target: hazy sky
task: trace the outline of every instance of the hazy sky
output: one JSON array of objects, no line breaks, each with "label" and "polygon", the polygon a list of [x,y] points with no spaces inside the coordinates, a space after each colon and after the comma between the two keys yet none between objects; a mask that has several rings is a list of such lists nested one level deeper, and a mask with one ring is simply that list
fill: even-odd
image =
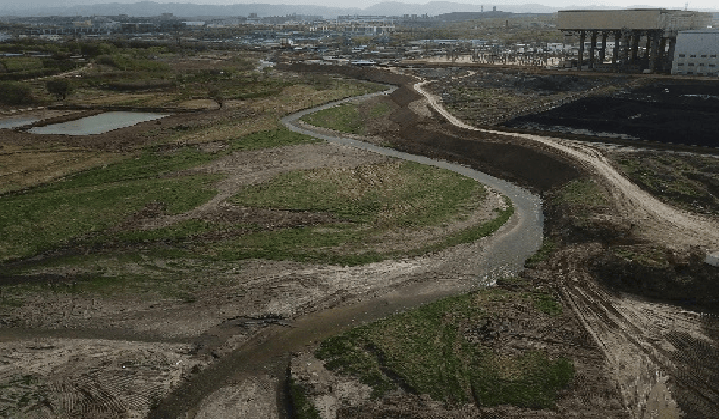
[{"label": "hazy sky", "polygon": [[[545,6],[560,7],[570,7],[583,8],[589,6],[605,6],[621,8],[637,6],[642,7],[662,7],[670,9],[685,9],[685,0],[631,0],[631,2],[620,0],[603,0],[602,2],[582,0],[458,0],[448,0],[459,3],[490,6],[497,5],[500,10],[505,5],[541,4]],[[217,4],[221,5],[238,4],[298,4],[348,7],[349,6],[363,8],[375,4],[383,2],[383,0],[253,0],[177,0],[173,1],[165,0],[153,0],[157,3],[170,3]],[[139,0],[0,0],[0,9],[4,6],[32,6],[42,7],[65,6],[83,4],[135,3]],[[688,0],[688,10],[707,9],[718,10],[718,0]],[[393,0],[409,4],[426,4],[428,1],[408,0]]]}]

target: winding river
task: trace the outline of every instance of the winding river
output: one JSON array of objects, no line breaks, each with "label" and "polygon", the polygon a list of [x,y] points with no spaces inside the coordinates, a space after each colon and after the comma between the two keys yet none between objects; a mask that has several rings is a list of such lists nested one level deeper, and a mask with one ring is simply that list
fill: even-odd
[{"label": "winding river", "polygon": [[[464,166],[401,152],[343,136],[323,134],[299,123],[299,117],[346,102],[359,101],[375,96],[388,94],[397,88],[393,88],[387,91],[342,100],[299,112],[282,118],[283,125],[295,132],[311,135],[335,144],[354,147],[388,156],[447,169],[472,178],[509,197],[515,208],[514,214],[508,223],[490,237],[481,239],[479,244],[449,249],[439,259],[444,260],[446,253],[448,261],[439,263],[418,279],[409,274],[405,285],[382,290],[379,296],[365,296],[329,309],[308,314],[295,319],[289,327],[271,326],[264,329],[254,338],[230,354],[220,359],[179,387],[150,412],[149,418],[195,417],[202,400],[216,390],[239,383],[248,377],[270,374],[276,377],[284,377],[290,353],[305,350],[316,342],[354,326],[377,319],[448,296],[492,285],[497,278],[517,274],[523,267],[524,261],[541,246],[543,231],[542,203],[540,197],[510,183]],[[281,384],[277,389],[278,410],[284,415],[285,407],[284,389]]]}]

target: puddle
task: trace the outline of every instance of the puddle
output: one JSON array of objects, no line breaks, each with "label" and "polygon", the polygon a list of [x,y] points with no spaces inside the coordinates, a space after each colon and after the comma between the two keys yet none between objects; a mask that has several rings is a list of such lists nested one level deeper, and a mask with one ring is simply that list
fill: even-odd
[{"label": "puddle", "polygon": [[31,117],[20,117],[0,120],[0,129],[9,129],[21,127],[30,125],[42,119],[38,117],[33,116]]},{"label": "puddle", "polygon": [[115,111],[87,117],[76,120],[40,127],[30,128],[28,132],[36,134],[55,134],[78,135],[89,135],[105,133],[115,129],[129,127],[141,122],[156,120],[169,115],[165,114],[143,113],[133,112]]}]

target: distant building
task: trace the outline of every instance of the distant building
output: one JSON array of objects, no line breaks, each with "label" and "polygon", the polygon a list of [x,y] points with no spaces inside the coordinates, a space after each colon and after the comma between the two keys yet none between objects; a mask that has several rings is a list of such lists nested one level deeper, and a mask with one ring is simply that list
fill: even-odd
[{"label": "distant building", "polygon": [[[711,22],[712,14],[692,11],[669,10],[662,8],[636,8],[623,10],[571,10],[558,12],[558,29],[569,35],[577,34],[580,38],[576,67],[580,70],[603,69],[607,50],[607,41],[612,38],[615,44],[611,58],[613,67],[621,71],[634,72],[669,72],[679,32],[706,28]],[[588,34],[590,41],[586,55],[586,43]]]},{"label": "distant building", "polygon": [[697,30],[683,31],[678,34],[675,49],[675,53],[672,65],[671,74],[677,74],[718,76],[718,57],[719,43],[720,39],[718,29]]}]

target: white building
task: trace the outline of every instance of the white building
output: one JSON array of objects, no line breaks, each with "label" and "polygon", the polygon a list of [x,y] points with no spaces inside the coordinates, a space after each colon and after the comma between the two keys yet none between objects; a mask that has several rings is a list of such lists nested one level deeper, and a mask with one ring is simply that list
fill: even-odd
[{"label": "white building", "polygon": [[673,74],[718,76],[718,65],[719,35],[718,29],[703,29],[699,30],[692,30],[679,32],[675,49],[671,72]]}]

